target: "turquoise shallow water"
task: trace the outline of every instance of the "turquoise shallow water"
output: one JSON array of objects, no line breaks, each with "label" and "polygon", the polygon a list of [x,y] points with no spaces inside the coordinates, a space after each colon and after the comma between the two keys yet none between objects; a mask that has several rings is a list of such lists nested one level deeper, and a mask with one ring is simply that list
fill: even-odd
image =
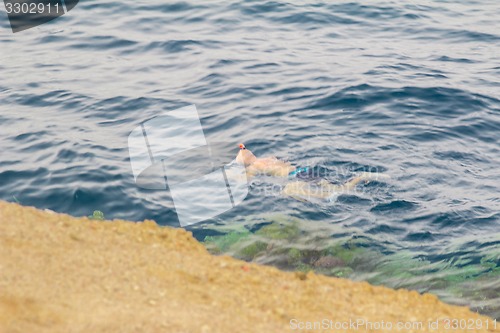
[{"label": "turquoise shallow water", "polygon": [[0,198],[82,217],[100,209],[106,217],[134,220],[153,219],[164,225],[179,226],[170,193],[138,189],[134,182],[128,154],[127,137],[138,124],[165,111],[196,103],[207,138],[225,144],[224,157],[231,158],[237,151],[237,143],[243,142],[258,155],[276,155],[300,166],[312,166],[319,176],[338,183],[363,170],[387,174],[392,178],[359,185],[357,191],[329,201],[302,202],[263,191],[272,180],[256,179],[243,205],[192,229],[195,236],[216,251],[288,269],[314,269],[322,273],[391,286],[434,292],[448,302],[465,305],[498,319],[500,315],[499,247],[500,243],[500,148],[500,34],[498,1],[412,1],[403,3],[388,1],[340,1],[333,4],[317,1],[246,1],[168,2],[157,1],[121,2],[106,1],[83,1],[67,15],[32,30],[12,35],[4,12],[0,11]]}]

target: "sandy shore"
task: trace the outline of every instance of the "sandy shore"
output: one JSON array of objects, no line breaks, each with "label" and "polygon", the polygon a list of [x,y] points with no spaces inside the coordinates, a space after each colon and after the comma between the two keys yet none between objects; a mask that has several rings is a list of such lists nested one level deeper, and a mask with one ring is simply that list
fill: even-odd
[{"label": "sandy shore", "polygon": [[[136,223],[121,221],[94,221],[84,218],[80,219],[8,203],[0,202],[0,333],[63,332],[256,332],[342,332],[341,325],[353,332],[366,332],[378,325],[380,332],[500,332],[499,325],[493,330],[493,319],[470,312],[467,308],[446,305],[431,294],[421,295],[414,291],[396,290],[312,274],[288,273],[269,267],[250,264],[224,256],[212,256],[187,232],[181,229],[160,227],[151,221]],[[474,325],[474,330],[445,328],[447,318],[466,320]],[[297,329],[319,321],[324,329]],[[400,325],[413,325],[415,329],[399,329]],[[481,321],[482,329],[477,328]]]}]

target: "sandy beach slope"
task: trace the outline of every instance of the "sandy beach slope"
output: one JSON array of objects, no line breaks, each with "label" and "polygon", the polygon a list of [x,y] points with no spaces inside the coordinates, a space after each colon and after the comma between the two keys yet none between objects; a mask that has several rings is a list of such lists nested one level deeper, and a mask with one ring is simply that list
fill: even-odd
[{"label": "sandy beach slope", "polygon": [[[213,256],[185,230],[157,226],[152,220],[138,223],[122,221],[95,221],[84,218],[80,219],[0,201],[0,333],[113,332],[270,332],[343,332],[334,326],[343,325],[353,332],[368,332],[371,326],[385,324],[385,329],[377,331],[410,332],[500,332],[492,328],[493,319],[470,312],[467,308],[447,305],[441,302],[433,295],[421,295],[414,291],[388,289],[363,283],[311,274],[282,272],[274,268],[250,264],[224,256]],[[448,319],[461,319],[482,324],[482,329],[444,329]],[[415,325],[413,329],[397,329],[398,323]],[[317,329],[306,330],[307,325],[319,325],[323,325]],[[433,323],[439,325],[438,330],[428,326]],[[360,324],[353,329],[352,321]]]}]

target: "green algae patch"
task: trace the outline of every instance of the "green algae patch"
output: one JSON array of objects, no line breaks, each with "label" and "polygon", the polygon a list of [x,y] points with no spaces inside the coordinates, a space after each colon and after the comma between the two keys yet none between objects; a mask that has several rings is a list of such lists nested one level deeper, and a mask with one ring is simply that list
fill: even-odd
[{"label": "green algae patch", "polygon": [[98,220],[105,220],[105,217],[103,212],[98,210],[95,210],[92,215],[88,216],[89,219]]},{"label": "green algae patch", "polygon": [[351,267],[347,266],[343,266],[345,267],[336,267],[330,271],[328,275],[338,277],[345,278],[349,278],[354,272],[354,271]]},{"label": "green algae patch", "polygon": [[347,243],[348,244],[337,244],[327,247],[324,251],[324,255],[330,255],[338,258],[344,261],[344,263],[349,264],[354,263],[358,259],[364,258],[368,251],[364,248]]},{"label": "green algae patch", "polygon": [[261,241],[255,241],[245,246],[236,252],[236,257],[240,258],[244,260],[251,261],[261,254],[266,252],[268,248],[268,243]]},{"label": "green algae patch", "polygon": [[300,234],[300,230],[297,223],[290,223],[286,224],[282,223],[274,222],[261,228],[255,233],[265,238],[276,240],[291,240],[297,238]]},{"label": "green algae patch", "polygon": [[302,260],[303,256],[301,251],[299,249],[295,248],[292,248],[288,250],[288,263],[291,265],[297,265],[302,262]]},{"label": "green algae patch", "polygon": [[204,242],[210,252],[215,253],[225,253],[230,250],[233,245],[237,243],[245,240],[249,238],[251,234],[250,232],[232,232],[227,234],[218,236],[209,236],[205,237]]}]

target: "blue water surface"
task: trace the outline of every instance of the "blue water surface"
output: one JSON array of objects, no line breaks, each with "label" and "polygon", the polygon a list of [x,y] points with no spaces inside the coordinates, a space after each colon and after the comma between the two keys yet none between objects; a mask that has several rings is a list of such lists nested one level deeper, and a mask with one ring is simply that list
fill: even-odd
[{"label": "blue water surface", "polygon": [[[360,265],[348,277],[386,285],[434,292],[445,301],[466,306],[495,318],[500,318],[499,244],[500,208],[500,3],[495,0],[459,1],[265,1],[139,1],[87,0],[59,19],[22,33],[12,34],[5,12],[0,10],[0,199],[84,217],[99,209],[107,218],[134,220],[152,219],[163,225],[180,226],[169,192],[140,189],[135,185],[128,154],[127,137],[137,125],[165,111],[196,103],[207,139],[227,143],[227,156],[234,156],[241,141],[258,156],[274,155],[304,167],[309,165],[333,182],[342,182],[361,170],[388,174],[391,179],[359,185],[355,194],[342,194],[334,200],[319,202],[301,201],[260,192],[258,180],[242,205],[192,230],[199,240],[219,226],[239,223],[251,229],[277,215],[298,220],[303,231],[361,242],[363,247],[381,255],[369,269]],[[395,273],[382,279],[376,275],[390,267]],[[301,246],[315,248],[315,240],[308,237]],[[411,273],[408,261],[418,264],[418,272]]]}]

